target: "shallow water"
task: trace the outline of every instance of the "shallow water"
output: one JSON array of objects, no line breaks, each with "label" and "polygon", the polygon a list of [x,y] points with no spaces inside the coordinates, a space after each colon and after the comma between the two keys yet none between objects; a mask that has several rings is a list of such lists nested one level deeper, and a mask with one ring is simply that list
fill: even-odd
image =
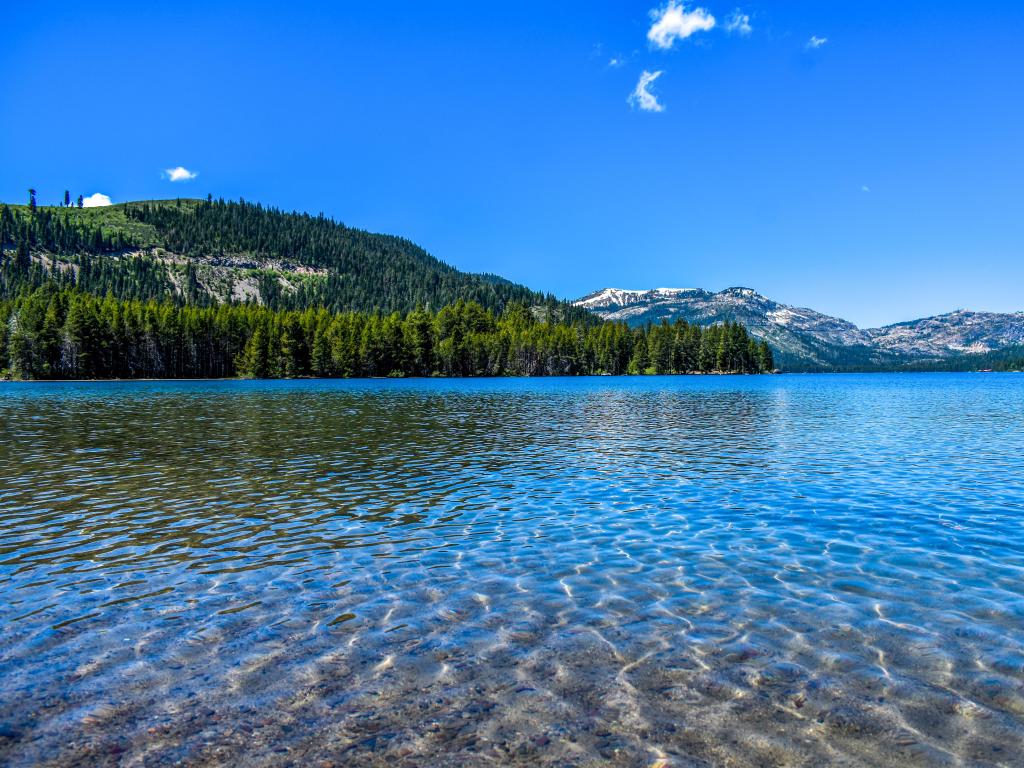
[{"label": "shallow water", "polygon": [[1024,749],[1024,375],[895,375],[369,382],[0,384],[0,764],[221,765],[868,765],[873,766],[1020,765]]}]

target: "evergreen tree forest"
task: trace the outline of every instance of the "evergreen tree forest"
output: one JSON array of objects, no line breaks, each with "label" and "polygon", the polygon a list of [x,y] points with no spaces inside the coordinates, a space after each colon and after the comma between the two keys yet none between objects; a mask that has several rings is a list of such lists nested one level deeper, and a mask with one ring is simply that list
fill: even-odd
[{"label": "evergreen tree forest", "polygon": [[[463,273],[437,260],[406,239],[355,230],[321,216],[288,213],[243,202],[181,200],[135,203],[86,210],[67,190],[60,206],[36,206],[33,190],[27,206],[0,205],[0,376],[19,379],[236,377],[519,376],[771,371],[775,366],[768,346],[755,343],[741,326],[729,323],[704,329],[683,322],[632,329],[624,324],[604,323],[586,311],[496,277]],[[259,297],[218,296],[199,280],[200,269],[224,263],[250,265],[244,272],[258,282]]]},{"label": "evergreen tree forest", "polygon": [[[218,296],[198,278],[202,268],[232,265],[233,274],[250,276],[257,282],[261,303],[275,309],[325,308],[331,311],[408,312],[421,305],[435,310],[462,299],[499,313],[511,302],[543,307],[553,316],[578,321],[590,316],[582,309],[492,275],[464,273],[438,260],[406,239],[349,228],[321,215],[289,213],[245,202],[175,200],[124,204],[102,208],[9,206],[0,204],[0,298],[12,298],[24,290],[52,284],[121,299],[166,300],[181,304],[211,305],[230,297]],[[174,268],[154,254],[173,255]],[[283,287],[281,277],[286,276],[289,287]]]},{"label": "evergreen tree forest", "polygon": [[1007,372],[1019,372],[1024,371],[1024,346],[1015,346],[983,353],[960,355],[940,360],[920,361],[906,365],[903,370],[919,372],[969,372],[984,371]]},{"label": "evergreen tree forest", "polygon": [[604,374],[659,374],[724,372],[755,373],[773,370],[774,364],[769,347],[750,338],[743,327],[733,322],[704,328],[681,321],[635,328],[619,323],[569,322],[538,318],[538,311],[522,303],[510,302],[499,315],[475,301],[459,300],[434,312],[419,306],[408,312],[333,312],[323,307],[298,310],[275,309],[253,304],[190,305],[163,301],[100,297],[80,290],[49,284],[0,301],[0,376],[19,379],[184,378],[246,377],[251,378],[425,376],[530,376]]}]

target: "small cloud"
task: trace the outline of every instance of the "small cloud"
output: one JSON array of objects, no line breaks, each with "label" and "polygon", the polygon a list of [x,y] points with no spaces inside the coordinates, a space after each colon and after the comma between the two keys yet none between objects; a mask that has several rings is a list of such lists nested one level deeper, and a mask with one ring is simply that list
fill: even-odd
[{"label": "small cloud", "polygon": [[113,205],[110,197],[101,193],[96,193],[83,198],[83,207],[87,208],[102,207]]},{"label": "small cloud", "polygon": [[663,71],[650,72],[644,69],[636,87],[628,99],[628,103],[642,111],[659,113],[664,110],[664,106],[658,102],[656,95],[651,92],[651,88],[656,80],[662,75]]},{"label": "small cloud", "polygon": [[753,30],[750,21],[750,15],[743,13],[738,9],[733,12],[726,24],[725,28],[727,32],[743,36],[747,36],[751,34]]},{"label": "small cloud", "polygon": [[866,193],[870,193],[870,187],[864,184],[861,188],[862,192]]},{"label": "small cloud", "polygon": [[812,36],[806,44],[806,49],[811,50],[818,49],[828,43],[828,38],[815,36]]},{"label": "small cloud", "polygon": [[608,67],[614,68],[618,68],[622,66],[625,62],[619,57],[612,57],[608,63]]},{"label": "small cloud", "polygon": [[652,45],[663,50],[671,49],[676,40],[686,39],[697,32],[712,30],[717,22],[713,15],[703,8],[697,8],[692,11],[687,10],[686,6],[674,0],[669,0],[668,4],[660,9],[651,10],[650,15],[653,22],[647,36]]},{"label": "small cloud", "polygon": [[163,171],[165,178],[172,182],[190,181],[195,179],[198,175],[197,173],[180,166]]}]

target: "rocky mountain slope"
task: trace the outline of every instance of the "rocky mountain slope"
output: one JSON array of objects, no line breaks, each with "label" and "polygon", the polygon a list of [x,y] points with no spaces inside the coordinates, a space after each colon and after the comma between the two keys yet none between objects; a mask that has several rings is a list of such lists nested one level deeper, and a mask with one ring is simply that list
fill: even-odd
[{"label": "rocky mountain slope", "polygon": [[777,359],[787,368],[857,368],[890,367],[921,360],[949,358],[966,354],[978,354],[1024,344],[1024,312],[1005,314],[961,311],[875,329],[861,329],[847,321],[804,308],[798,308],[776,302],[748,288],[732,288],[716,293],[698,289],[678,289],[628,290],[609,288],[594,293],[576,302],[577,307],[585,308],[607,319],[622,320],[634,325],[678,318],[702,324],[734,320],[744,324],[754,336],[766,339],[777,352]]},{"label": "rocky mountain slope", "polygon": [[955,312],[869,330],[873,343],[880,348],[909,355],[941,358],[958,354],[979,354],[1024,344],[1024,312],[1012,313],[991,313],[959,310]]},{"label": "rocky mountain slope", "polygon": [[437,308],[460,300],[475,301],[496,312],[514,301],[532,307],[539,316],[591,321],[592,315],[567,303],[493,275],[464,272],[444,263],[405,238],[360,231],[322,216],[286,212],[241,201],[166,200],[134,202],[99,208],[30,207],[0,204],[0,298],[49,283],[122,299],[154,299],[201,305],[229,302],[251,302],[279,309],[322,307],[335,311],[409,311],[418,306]]}]

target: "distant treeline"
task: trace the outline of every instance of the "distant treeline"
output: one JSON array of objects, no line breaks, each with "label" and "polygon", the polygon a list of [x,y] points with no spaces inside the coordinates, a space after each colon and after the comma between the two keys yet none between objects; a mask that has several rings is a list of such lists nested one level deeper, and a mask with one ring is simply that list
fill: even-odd
[{"label": "distant treeline", "polygon": [[908,364],[904,369],[909,371],[930,372],[966,372],[990,370],[999,372],[1024,371],[1024,346],[1014,346],[990,352],[962,355],[940,360],[924,361]]},{"label": "distant treeline", "polygon": [[511,303],[500,316],[474,302],[458,301],[435,313],[421,308],[405,313],[331,312],[325,309],[275,310],[256,305],[182,306],[167,302],[123,300],[48,286],[0,302],[0,375],[18,379],[243,377],[508,376],[725,372],[754,373],[772,371],[774,364],[769,346],[751,339],[741,325],[730,323],[703,328],[680,321],[633,329],[621,323],[571,323],[539,321],[525,304]]},{"label": "distant treeline", "polygon": [[906,355],[894,355],[892,359],[884,363],[873,363],[868,355],[859,356],[859,350],[853,348],[848,357],[851,361],[843,364],[809,362],[793,356],[783,354],[775,356],[776,364],[787,373],[866,373],[899,372],[917,373],[926,372],[967,372],[990,371],[1001,372],[1024,371],[1024,346],[1015,346],[984,353],[966,354],[920,360],[909,359]]}]

